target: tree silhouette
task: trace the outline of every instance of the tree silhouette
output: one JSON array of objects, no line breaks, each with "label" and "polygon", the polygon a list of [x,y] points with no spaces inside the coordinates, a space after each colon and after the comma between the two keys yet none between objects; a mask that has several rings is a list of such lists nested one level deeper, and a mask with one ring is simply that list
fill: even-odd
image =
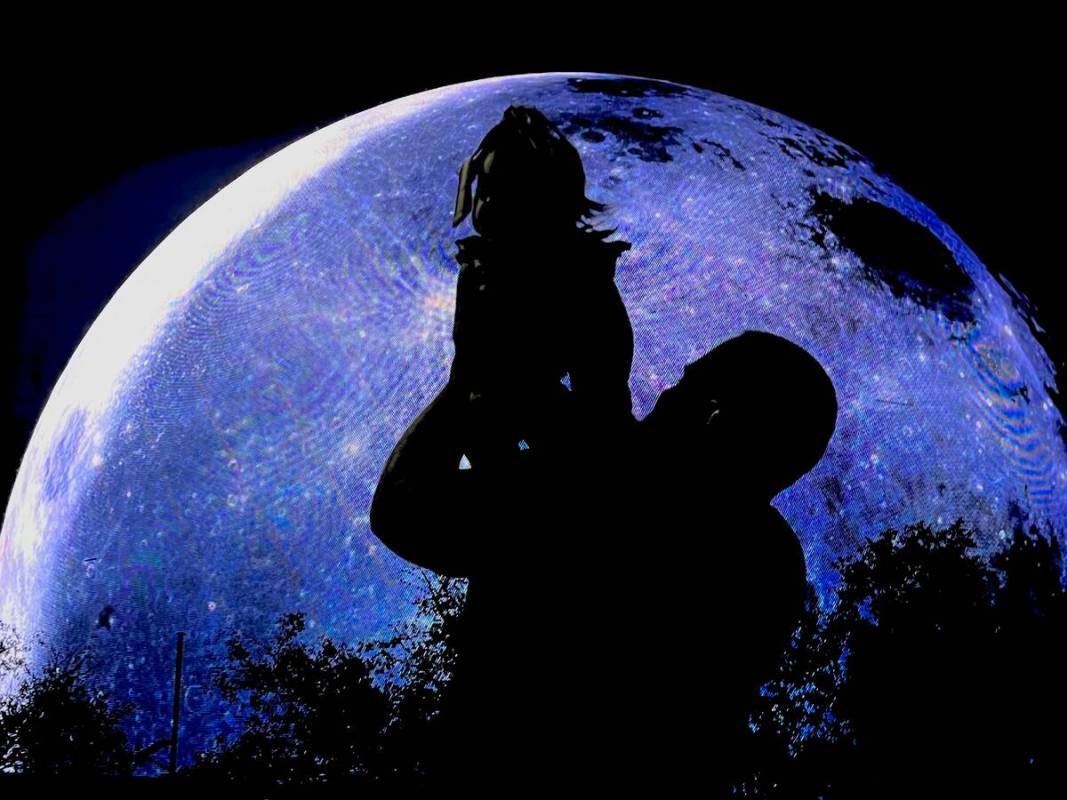
[{"label": "tree silhouette", "polygon": [[837,707],[838,692],[843,680],[844,663],[818,602],[815,588],[809,584],[804,613],[781,660],[775,676],[763,686],[750,718],[749,760],[736,769],[734,784],[738,794],[748,797],[815,797],[825,789],[827,768],[852,744],[851,727]]},{"label": "tree silhouette", "polygon": [[939,530],[920,522],[867,541],[854,558],[838,561],[842,579],[833,606],[820,612],[812,600],[774,679],[764,687],[752,720],[756,754],[754,767],[734,783],[739,794],[749,797],[837,797],[969,795],[1043,796],[1051,784],[1051,767],[1064,751],[1061,727],[1065,709],[1056,653],[1064,640],[1063,562],[1056,536],[1017,528],[998,551],[986,558],[977,552],[975,532],[959,521]]},{"label": "tree silhouette", "polygon": [[998,677],[995,690],[1001,699],[1002,750],[1000,756],[1008,773],[1017,778],[1016,792],[1025,785],[1035,792],[1060,764],[1067,749],[1064,723],[1067,718],[1067,700],[1062,685],[1062,648],[1067,639],[1067,593],[1064,588],[1064,564],[1059,541],[1050,529],[1045,535],[1034,526],[1027,534],[1019,525],[1007,545],[991,557],[990,564],[1001,576],[996,595],[995,622],[998,638],[995,667]]},{"label": "tree silhouette", "polygon": [[65,658],[53,652],[43,669],[33,670],[28,666],[28,649],[13,630],[0,624],[0,685],[12,690],[0,699],[0,772],[50,778],[80,776],[126,776],[132,773],[135,761],[120,723],[133,708],[127,704],[113,704],[105,692],[90,688],[87,681],[89,670],[86,654],[82,653]]},{"label": "tree silhouette", "polygon": [[441,697],[449,679],[455,656],[450,637],[462,607],[464,581],[417,572],[426,590],[416,606],[414,616],[394,630],[394,635],[356,645],[341,645],[324,635],[314,647],[305,642],[306,620],[303,613],[293,612],[280,617],[273,639],[264,643],[235,636],[228,641],[228,661],[215,680],[223,698],[232,704],[244,728],[231,742],[220,736],[217,751],[201,754],[192,773],[202,778],[251,779],[281,783],[305,783],[384,780],[408,782],[427,778],[437,740],[436,722]]},{"label": "tree silhouette", "polygon": [[280,783],[301,783],[358,781],[377,775],[382,732],[389,720],[389,706],[385,694],[373,684],[369,668],[355,647],[336,644],[329,636],[323,636],[314,648],[300,639],[307,625],[302,613],[288,613],[279,620],[274,640],[264,643],[232,636],[228,642],[228,661],[215,680],[223,698],[232,704],[245,726],[235,740],[228,742],[220,738],[218,751],[200,755],[195,772],[205,778],[250,779]]},{"label": "tree silhouette", "polygon": [[996,678],[992,672],[994,575],[977,553],[974,533],[958,522],[938,532],[922,522],[908,527],[901,533],[891,530],[868,542],[857,559],[842,566],[843,583],[827,626],[845,656],[846,676],[837,699],[842,712],[851,722],[858,746],[850,775],[864,791],[882,790],[899,783],[900,790],[913,790],[916,776],[922,775],[924,784],[945,784],[959,788],[970,783],[975,764],[994,756],[993,745],[1000,739],[989,698]]},{"label": "tree silhouette", "polygon": [[16,684],[25,673],[27,648],[13,628],[0,620],[0,689],[7,688],[9,684]]},{"label": "tree silhouette", "polygon": [[455,643],[465,599],[466,581],[416,569],[411,573],[423,588],[414,616],[396,627],[393,636],[363,644],[361,650],[390,699],[391,719],[383,738],[383,761],[386,773],[392,778],[422,782],[431,781],[439,770],[443,737],[448,735],[441,725],[442,706],[459,656]]}]

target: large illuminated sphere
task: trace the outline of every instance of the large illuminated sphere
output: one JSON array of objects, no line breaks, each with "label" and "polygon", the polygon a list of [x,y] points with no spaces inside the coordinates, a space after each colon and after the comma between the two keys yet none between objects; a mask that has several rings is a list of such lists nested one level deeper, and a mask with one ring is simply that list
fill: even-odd
[{"label": "large illuminated sphere", "polygon": [[[688,362],[746,328],[772,331],[803,345],[823,363],[837,388],[841,416],[827,455],[813,471],[774,501],[803,543],[810,575],[824,593],[834,585],[833,561],[886,527],[963,518],[979,527],[988,548],[1019,518],[1064,527],[1067,517],[1067,463],[1060,414],[1049,398],[1055,377],[1022,301],[927,207],[885,178],[860,154],[818,131],[774,112],[704,90],[635,78],[557,74],[502,78],[438,89],[371,109],[308,136],[260,163],[202,206],[166,239],[119,289],[74,353],[40,417],[9,500],[0,541],[0,617],[60,648],[90,644],[99,676],[121,698],[135,701],[142,741],[167,735],[175,632],[187,630],[185,753],[201,747],[227,716],[207,688],[224,634],[236,629],[265,636],[279,613],[303,609],[319,630],[350,641],[373,635],[410,614],[414,589],[402,580],[404,565],[368,529],[368,505],[386,456],[406,426],[447,379],[456,274],[453,240],[472,231],[450,227],[458,167],[512,102],[536,106],[556,122],[582,154],[590,197],[610,205],[603,224],[634,245],[620,260],[616,277],[637,342],[630,384],[635,415],[642,418]],[[643,547],[667,546],[651,531]],[[562,560],[567,548],[546,535]]]}]

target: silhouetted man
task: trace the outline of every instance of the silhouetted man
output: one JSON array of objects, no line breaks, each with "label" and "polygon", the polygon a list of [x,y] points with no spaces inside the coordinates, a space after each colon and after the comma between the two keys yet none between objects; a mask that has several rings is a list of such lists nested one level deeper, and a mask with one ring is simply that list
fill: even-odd
[{"label": "silhouetted man", "polygon": [[512,106],[461,169],[454,223],[470,214],[478,235],[460,240],[454,338],[456,353],[447,385],[405,432],[385,466],[371,507],[371,528],[393,551],[423,567],[471,579],[457,648],[460,661],[441,717],[447,723],[436,771],[457,779],[524,781],[569,777],[583,780],[665,782],[714,773],[719,787],[736,754],[751,696],[772,670],[803,607],[805,580],[804,556],[791,529],[768,503],[819,461],[834,427],[837,401],[828,377],[812,356],[780,337],[750,332],[727,342],[687,368],[681,383],[664,393],[638,429],[632,418],[628,382],[633,350],[633,333],[613,279],[616,260],[627,244],[607,242],[586,220],[602,207],[584,197],[584,174],[577,153],[539,111]]},{"label": "silhouetted man", "polygon": [[642,523],[659,543],[656,619],[652,620],[671,654],[673,687],[645,706],[640,726],[663,729],[658,758],[666,775],[711,776],[718,792],[723,792],[743,756],[741,745],[751,707],[759,687],[770,678],[800,618],[807,588],[804,554],[792,529],[769,502],[806,473],[822,458],[836,424],[837,402],[833,385],[818,361],[799,346],[772,334],[749,331],[725,342],[686,367],[680,383],[664,392],[640,427],[651,497]]}]

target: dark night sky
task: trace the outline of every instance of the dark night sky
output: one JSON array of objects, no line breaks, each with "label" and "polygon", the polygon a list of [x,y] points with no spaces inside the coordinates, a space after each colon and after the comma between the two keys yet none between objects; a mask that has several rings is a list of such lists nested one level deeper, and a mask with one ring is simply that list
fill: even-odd
[{"label": "dark night sky", "polygon": [[436,86],[501,74],[563,70],[636,74],[700,86],[774,109],[825,131],[871,158],[878,169],[940,214],[994,272],[1002,273],[1034,300],[1050,351],[1062,370],[1065,336],[1054,242],[1061,232],[1052,215],[1062,207],[1062,149],[1058,140],[1053,29],[1036,22],[1030,32],[1000,23],[985,32],[933,31],[904,20],[880,42],[858,37],[860,29],[820,29],[769,39],[724,25],[709,33],[678,34],[684,20],[664,30],[649,29],[640,21],[585,38],[539,26],[536,36],[479,49],[474,33],[417,37],[401,47],[385,48],[398,35],[395,29],[331,31],[331,41],[305,45],[307,31],[276,30],[266,39],[249,31],[125,47],[95,36],[76,36],[77,44],[49,38],[8,82],[7,105],[14,108],[6,169],[16,184],[9,189],[8,230],[15,232],[15,257],[9,260],[3,338],[6,377],[0,399],[5,424],[0,459],[0,481],[5,499],[38,413],[71,352],[120,282],[170,230],[230,180],[278,148],[318,128],[375,104]]}]

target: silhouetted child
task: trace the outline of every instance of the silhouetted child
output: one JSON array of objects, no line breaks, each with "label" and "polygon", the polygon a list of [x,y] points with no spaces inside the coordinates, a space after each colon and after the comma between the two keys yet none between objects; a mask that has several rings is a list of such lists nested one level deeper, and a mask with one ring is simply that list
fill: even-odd
[{"label": "silhouetted child", "polygon": [[801,347],[773,334],[750,331],[726,341],[686,368],[678,384],[664,392],[640,427],[655,499],[642,523],[657,535],[660,581],[651,625],[657,625],[677,647],[679,668],[672,676],[680,693],[665,692],[646,712],[645,725],[660,726],[674,735],[664,735],[661,757],[666,773],[712,773],[724,787],[730,771],[740,767],[747,716],[760,685],[770,678],[800,617],[806,594],[805,557],[795,533],[769,501],[814,467],[824,453],[836,425],[837,403],[833,385],[821,365]]},{"label": "silhouetted child", "polygon": [[550,778],[565,774],[588,750],[581,707],[591,685],[582,682],[589,670],[589,621],[601,612],[590,607],[600,581],[596,562],[600,530],[588,524],[601,506],[619,462],[608,454],[624,447],[634,426],[628,382],[633,352],[633,331],[614,280],[616,259],[629,244],[608,241],[586,221],[603,207],[584,196],[585,177],[578,153],[539,111],[513,105],[461,169],[454,224],[471,214],[477,235],[461,239],[454,330],[455,356],[447,385],[409,427],[386,462],[370,511],[372,531],[393,551],[416,564],[470,581],[456,646],[459,660],[440,720],[444,730],[435,771],[456,782]]},{"label": "silhouetted child", "polygon": [[604,241],[611,232],[595,231],[587,221],[604,207],[585,196],[585,175],[578,152],[537,109],[512,105],[461,168],[454,223],[458,225],[469,212],[478,235],[458,240],[459,271],[454,329],[455,356],[449,383],[469,402],[469,460],[473,468],[484,467],[527,450],[564,447],[574,451],[581,441],[595,446],[614,439],[617,428],[633,421],[628,382],[633,353],[633,333],[614,278],[617,258],[629,244]]}]

